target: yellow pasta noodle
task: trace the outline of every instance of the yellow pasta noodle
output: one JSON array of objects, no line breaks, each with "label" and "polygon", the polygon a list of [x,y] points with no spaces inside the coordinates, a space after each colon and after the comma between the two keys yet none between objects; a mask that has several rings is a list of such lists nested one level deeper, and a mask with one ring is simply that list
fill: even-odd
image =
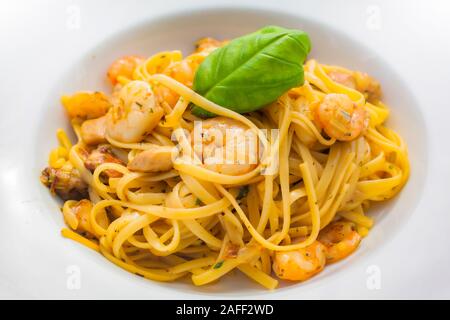
[{"label": "yellow pasta noodle", "polygon": [[[73,145],[62,128],[57,131],[58,146],[49,153],[45,182],[57,194],[61,184],[81,180],[76,187],[86,187],[75,197],[66,196],[62,210],[67,227],[62,230],[62,235],[99,252],[116,265],[140,276],[157,281],[174,281],[186,276],[197,286],[209,284],[223,277],[233,270],[237,270],[265,288],[272,290],[278,286],[274,263],[278,254],[303,251],[322,241],[330,251],[333,244],[322,240],[334,224],[341,222],[348,223],[361,238],[369,235],[375,221],[366,212],[371,202],[387,200],[395,196],[407,181],[410,169],[406,144],[399,135],[385,125],[391,111],[380,99],[362,87],[367,79],[365,74],[311,60],[304,63],[305,81],[302,86],[291,89],[265,108],[248,114],[241,114],[212,102],[191,89],[191,80],[196,68],[212,49],[199,50],[186,58],[180,51],[160,52],[136,65],[132,73],[117,75],[111,101],[117,101],[117,90],[139,81],[149,86],[164,114],[155,126],[139,139],[123,141],[107,131],[101,142],[92,144],[85,139],[86,119],[71,119],[78,141]],[[214,170],[205,164],[205,155],[197,151],[192,135],[197,117],[189,111],[192,103],[230,122],[247,129],[257,138],[259,159],[247,171],[233,174],[225,170]],[[368,116],[365,126],[356,137],[340,138],[332,135],[318,114],[328,96],[342,95]],[[177,149],[178,154],[167,169],[159,171],[134,170],[130,165],[148,152],[161,147]],[[95,152],[103,152],[101,157],[114,156],[116,161],[94,162]],[[277,134],[267,133],[273,129],[277,130]],[[338,130],[340,123],[332,123]]]}]

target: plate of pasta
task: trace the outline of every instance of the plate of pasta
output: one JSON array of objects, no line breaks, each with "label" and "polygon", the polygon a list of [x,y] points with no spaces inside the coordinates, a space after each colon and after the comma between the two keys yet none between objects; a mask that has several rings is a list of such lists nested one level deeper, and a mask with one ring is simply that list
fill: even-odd
[{"label": "plate of pasta", "polygon": [[[35,178],[55,233],[67,249],[94,257],[98,274],[107,269],[148,289],[154,286],[172,288],[203,294],[245,292],[260,294],[282,290],[301,290],[322,284],[380,248],[394,236],[401,226],[398,221],[409,217],[418,200],[407,197],[411,192],[420,190],[424,177],[423,170],[414,171],[414,161],[425,163],[424,142],[418,138],[411,147],[413,134],[412,126],[423,128],[420,112],[392,70],[357,42],[310,20],[285,13],[253,10],[210,10],[206,12],[194,11],[152,20],[124,31],[94,48],[67,71],[46,101],[46,118],[36,135],[36,152],[42,161]],[[229,27],[227,19],[245,22]],[[200,26],[192,22],[206,15]],[[76,264],[76,254],[70,260]]]}]

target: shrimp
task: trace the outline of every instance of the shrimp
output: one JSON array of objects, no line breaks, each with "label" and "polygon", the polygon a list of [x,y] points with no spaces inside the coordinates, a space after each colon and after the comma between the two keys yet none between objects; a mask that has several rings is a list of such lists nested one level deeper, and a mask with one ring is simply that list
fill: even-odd
[{"label": "shrimp", "polygon": [[155,145],[150,148],[138,154],[128,165],[128,169],[133,171],[146,172],[156,172],[167,171],[173,168],[173,164],[172,157],[173,153],[177,151],[176,147],[162,146]]},{"label": "shrimp", "polygon": [[[210,38],[205,38],[198,41],[196,45],[196,51],[184,59],[170,62],[170,64],[160,71],[181,83],[191,88],[193,85],[195,74],[199,66],[208,55],[214,50],[226,43],[224,40],[223,42]],[[164,101],[170,105],[168,106],[174,107],[180,96],[165,86],[155,85],[153,89],[160,102]]]},{"label": "shrimp", "polygon": [[336,82],[352,89],[356,89],[356,82],[354,77],[352,73],[349,73],[337,71],[331,71],[327,74],[332,80]]},{"label": "shrimp", "polygon": [[70,162],[66,162],[62,167],[58,169],[50,167],[45,168],[42,172],[40,179],[43,184],[48,187],[53,194],[55,193],[64,200],[71,199],[81,199],[87,195],[87,185],[81,178],[80,172],[75,168],[73,166]]},{"label": "shrimp", "polygon": [[273,265],[273,269],[276,275],[281,279],[296,281],[303,281],[308,279],[323,270],[326,262],[326,247],[321,243],[317,241],[304,248],[290,251],[279,251],[275,253]]},{"label": "shrimp", "polygon": [[168,67],[167,74],[182,83],[189,87],[192,87],[193,82],[195,74],[199,66],[203,61],[211,52],[227,43],[229,41],[219,41],[212,38],[203,38],[196,43],[196,49],[194,53],[188,56],[184,59],[180,61],[174,63]]},{"label": "shrimp", "polygon": [[318,239],[327,249],[326,251],[327,263],[330,263],[338,261],[346,257],[352,253],[359,245],[361,240],[361,236],[356,230],[355,225],[350,222],[338,221],[330,224],[322,230],[319,235]]},{"label": "shrimp", "polygon": [[195,53],[204,52],[210,53],[211,52],[229,42],[227,41],[220,41],[213,38],[208,37],[200,39],[196,42],[195,46],[196,48]]},{"label": "shrimp", "polygon": [[178,94],[166,87],[162,85],[156,85],[152,88],[158,101],[161,105],[165,101],[169,106],[173,108],[176,104],[178,102],[179,96]]},{"label": "shrimp", "polygon": [[107,76],[114,86],[118,81],[118,77],[121,76],[131,79],[135,68],[146,60],[143,57],[130,55],[131,56],[125,56],[114,61],[108,69]]},{"label": "shrimp", "polygon": [[367,128],[369,121],[369,116],[363,106],[360,106],[353,102],[347,95],[341,94],[327,94],[323,100],[316,109],[315,112],[316,119],[319,125],[323,128],[327,135],[341,141],[350,141],[355,139],[361,135]]},{"label": "shrimp", "polygon": [[192,87],[195,73],[198,65],[195,61],[187,58],[180,61],[173,62],[170,66],[168,66],[164,72],[166,74],[179,82],[180,82],[189,87]]},{"label": "shrimp", "polygon": [[142,81],[131,81],[122,88],[114,101],[114,105],[107,114],[106,127],[106,133],[113,139],[126,143],[139,142],[158,125],[164,114],[164,110],[158,103],[149,84]]},{"label": "shrimp", "polygon": [[380,99],[382,94],[381,87],[380,83],[366,73],[361,72],[357,71],[354,72],[354,76],[356,84],[356,89],[365,95],[366,99],[370,102],[374,102]]},{"label": "shrimp", "polygon": [[[199,65],[205,58],[209,53],[205,52],[200,53],[195,53],[189,56],[182,60],[173,62],[167,67],[165,69],[163,73],[183,84],[190,88],[193,86],[194,78]],[[178,100],[179,95],[171,90],[164,86],[156,85],[154,89],[156,94],[161,101],[166,101],[172,108]]]},{"label": "shrimp", "polygon": [[370,102],[378,101],[381,97],[382,93],[381,91],[381,87],[378,81],[377,81],[366,73],[361,72],[357,71],[346,71],[335,70],[328,72],[328,76],[334,81],[347,87],[358,91],[364,94],[365,98]]},{"label": "shrimp", "polygon": [[83,141],[87,144],[94,144],[94,145],[106,142],[105,134],[106,132],[106,115],[98,118],[94,119],[87,120],[82,123],[80,133]]},{"label": "shrimp", "polygon": [[[240,122],[233,119],[222,117],[216,117],[202,122],[201,147],[201,151],[199,152],[198,144],[194,136],[194,150],[198,153],[202,160],[203,166],[208,169],[222,174],[233,175],[241,175],[249,172],[255,168],[258,162],[257,155],[258,155],[256,135]],[[192,136],[195,135],[195,127]]]},{"label": "shrimp", "polygon": [[61,101],[71,119],[77,117],[91,119],[98,118],[106,114],[111,105],[109,98],[102,92],[78,92],[71,96],[62,96]]}]

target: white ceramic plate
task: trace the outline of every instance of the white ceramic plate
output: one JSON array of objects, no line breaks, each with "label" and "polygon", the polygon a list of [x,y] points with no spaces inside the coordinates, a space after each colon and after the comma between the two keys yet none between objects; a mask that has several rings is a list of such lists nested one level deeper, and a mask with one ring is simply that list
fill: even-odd
[{"label": "white ceramic plate", "polygon": [[[8,103],[0,107],[4,117],[1,121],[0,195],[1,199],[0,246],[2,261],[0,265],[0,296],[10,297],[63,298],[136,298],[157,299],[180,298],[351,298],[448,297],[450,256],[447,246],[449,238],[446,232],[450,226],[448,199],[441,196],[449,170],[444,165],[448,155],[448,144],[438,142],[444,129],[448,111],[416,96],[443,95],[435,90],[431,94],[432,84],[423,84],[421,93],[408,77],[398,69],[416,68],[417,81],[430,81],[429,72],[418,67],[423,64],[424,57],[417,56],[418,64],[399,68],[389,61],[395,59],[373,49],[349,31],[340,31],[338,27],[325,23],[312,13],[306,14],[298,10],[276,9],[265,8],[254,3],[243,7],[236,6],[186,5],[182,8],[145,14],[131,26],[123,20],[124,15],[132,20],[132,12],[152,7],[141,3],[128,10],[113,14],[121,17],[117,30],[99,41],[90,35],[91,29],[77,29],[77,12],[81,7],[66,6],[66,29],[78,31],[74,48],[69,43],[60,61],[58,56],[49,59],[58,41],[64,37],[64,33],[48,34],[39,44],[31,39],[23,45],[20,38],[17,42],[28,48],[28,53],[11,54],[9,82],[13,83],[4,94]],[[63,225],[58,203],[39,182],[39,172],[46,164],[48,151],[56,145],[55,132],[58,127],[69,127],[58,99],[61,94],[78,90],[106,89],[105,71],[110,62],[124,54],[140,54],[148,56],[161,50],[180,49],[188,53],[196,39],[204,36],[231,38],[270,24],[303,29],[309,33],[314,47],[310,56],[324,63],[341,65],[368,72],[381,81],[387,103],[393,111],[388,123],[404,137],[409,147],[412,172],[410,180],[399,196],[385,204],[373,208],[371,214],[375,217],[376,225],[356,253],[344,261],[328,267],[322,273],[306,283],[284,286],[270,293],[235,272],[216,284],[199,288],[188,283],[157,283],[135,276],[113,265],[101,256],[60,236],[59,231]],[[89,13],[98,11],[100,4],[89,4],[87,17],[96,16]],[[407,50],[408,59],[418,53]],[[95,25],[109,20],[99,17]],[[88,45],[79,40],[84,36]]]}]

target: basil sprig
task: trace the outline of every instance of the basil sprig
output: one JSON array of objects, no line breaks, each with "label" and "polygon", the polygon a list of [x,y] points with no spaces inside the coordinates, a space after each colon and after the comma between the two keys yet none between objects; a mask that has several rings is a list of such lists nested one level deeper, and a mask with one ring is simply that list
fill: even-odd
[{"label": "basil sprig", "polygon": [[[304,81],[303,63],[311,48],[310,40],[307,34],[301,30],[287,29],[275,26],[268,26],[250,34],[235,39],[225,46],[214,51],[200,64],[194,79],[193,89],[206,98],[220,105],[240,113],[245,113],[256,110],[274,101],[290,88],[302,85]],[[197,106],[193,106],[192,111],[195,115],[203,117],[215,116],[209,112]]]}]

